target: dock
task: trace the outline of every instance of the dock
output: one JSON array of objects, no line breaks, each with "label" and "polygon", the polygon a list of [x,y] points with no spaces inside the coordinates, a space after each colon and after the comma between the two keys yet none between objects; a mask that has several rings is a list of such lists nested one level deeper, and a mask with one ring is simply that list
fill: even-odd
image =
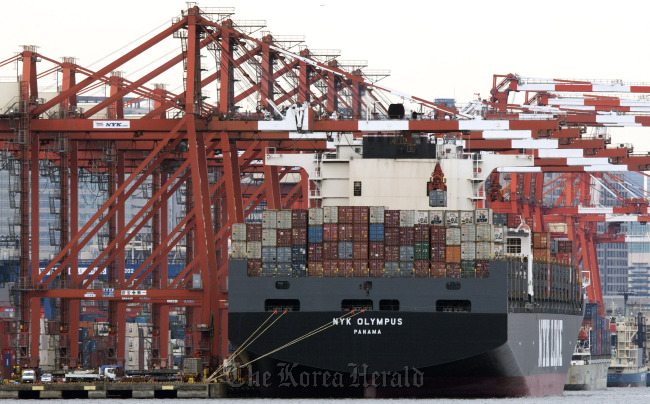
[{"label": "dock", "polygon": [[0,401],[6,399],[73,399],[82,398],[93,399],[116,398],[120,399],[131,398],[200,398],[204,399],[211,398],[226,398],[226,383],[163,383],[99,382],[95,383],[59,383],[37,384],[18,384],[0,385]]}]

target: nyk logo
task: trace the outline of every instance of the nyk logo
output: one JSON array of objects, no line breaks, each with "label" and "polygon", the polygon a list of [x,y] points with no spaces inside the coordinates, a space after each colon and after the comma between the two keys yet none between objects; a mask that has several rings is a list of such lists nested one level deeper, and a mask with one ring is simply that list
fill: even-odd
[{"label": "nyk logo", "polygon": [[97,129],[116,128],[130,128],[130,121],[93,121],[93,128]]}]

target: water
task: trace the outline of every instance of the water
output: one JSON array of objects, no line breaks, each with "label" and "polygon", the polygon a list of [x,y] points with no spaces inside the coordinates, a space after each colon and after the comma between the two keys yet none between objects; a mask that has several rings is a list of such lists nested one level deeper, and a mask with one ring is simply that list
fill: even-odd
[{"label": "water", "polygon": [[[499,403],[536,404],[542,402],[560,404],[592,404],[596,403],[627,404],[650,402],[650,389],[644,388],[611,388],[603,391],[571,392],[565,392],[562,396],[546,397],[535,397],[504,399],[404,399],[354,399],[354,403],[366,403],[380,401],[390,404],[409,404],[432,403],[438,404],[457,403]],[[253,404],[284,403],[288,402],[292,404],[341,404],[353,400],[345,399],[296,399],[292,400],[282,399],[263,399],[210,399],[210,402],[221,404]],[[77,399],[73,400],[19,400],[18,403],[29,402],[35,402],[51,404],[113,404],[133,402],[133,399],[97,399],[93,400],[87,399]],[[176,399],[182,404],[205,404],[208,399]],[[146,403],[163,402],[171,403],[171,399],[146,399]]]}]

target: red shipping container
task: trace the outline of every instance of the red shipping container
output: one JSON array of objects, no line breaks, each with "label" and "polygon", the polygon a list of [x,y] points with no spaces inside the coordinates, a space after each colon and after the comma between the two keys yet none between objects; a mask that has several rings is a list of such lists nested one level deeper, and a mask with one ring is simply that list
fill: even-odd
[{"label": "red shipping container", "polygon": [[415,260],[414,263],[414,269],[415,277],[418,278],[425,278],[429,277],[429,265],[430,265],[428,260]]},{"label": "red shipping container", "polygon": [[460,276],[461,268],[461,264],[459,263],[455,263],[447,262],[446,265],[446,277],[451,278],[459,278]]},{"label": "red shipping container", "polygon": [[336,242],[325,241],[324,243],[323,241],[323,260],[337,260],[338,258],[338,243]]},{"label": "red shipping container", "polygon": [[361,224],[355,223],[353,226],[353,241],[360,242],[368,242],[369,232],[369,228],[368,224]]},{"label": "red shipping container", "polygon": [[558,241],[558,252],[561,253],[572,253],[572,242],[570,241],[565,240],[562,240]]},{"label": "red shipping container", "polygon": [[432,261],[430,264],[430,277],[441,278],[447,277],[446,276],[446,262],[442,261]]},{"label": "red shipping container", "polygon": [[292,243],[292,230],[290,229],[277,229],[277,237],[276,242],[278,247],[291,247]]},{"label": "red shipping container", "polygon": [[339,225],[335,224],[328,223],[323,225],[323,241],[338,241],[338,237]]},{"label": "red shipping container", "polygon": [[292,244],[295,245],[306,245],[307,243],[307,229],[306,227],[302,227],[300,228],[293,228],[292,231]]},{"label": "red shipping container", "polygon": [[385,246],[383,242],[369,242],[369,259],[372,260],[384,260],[384,252]]},{"label": "red shipping container", "polygon": [[518,214],[513,214],[509,213],[507,219],[507,224],[508,228],[517,228],[521,223],[520,215]]},{"label": "red shipping container", "polygon": [[448,247],[444,244],[431,244],[430,247],[430,260],[433,261],[445,261],[446,259],[446,247]]},{"label": "red shipping container", "polygon": [[310,277],[322,277],[323,275],[323,263],[321,262],[309,262],[309,265],[307,269],[308,275]]},{"label": "red shipping container", "polygon": [[384,267],[384,261],[382,260],[370,260],[368,265],[369,267],[369,276],[372,277],[383,277]]},{"label": "red shipping container", "polygon": [[446,244],[446,227],[444,226],[439,226],[434,225],[430,226],[430,240],[431,244]]},{"label": "red shipping container", "polygon": [[400,225],[400,211],[398,210],[385,210],[384,213],[384,225],[387,227],[399,227]]},{"label": "red shipping container", "polygon": [[247,275],[250,277],[257,277],[261,276],[262,260],[260,259],[256,259],[254,260],[248,260],[247,263]]},{"label": "red shipping container", "polygon": [[338,209],[338,217],[339,223],[354,223],[354,207],[350,206],[339,206]]},{"label": "red shipping container", "polygon": [[369,218],[369,207],[367,206],[357,206],[353,207],[353,222],[356,223],[361,224],[366,223],[367,225]]},{"label": "red shipping container", "polygon": [[489,271],[489,260],[476,260],[475,263],[477,271]]},{"label": "red shipping container", "polygon": [[338,276],[337,271],[338,273],[338,261],[336,260],[325,260],[322,265],[323,267],[323,277],[336,277]]},{"label": "red shipping container", "polygon": [[338,224],[338,240],[341,241],[352,241],[354,233],[353,232],[353,224],[349,223]]},{"label": "red shipping container", "polygon": [[353,259],[356,260],[368,260],[368,244],[365,242],[353,242]]},{"label": "red shipping container", "polygon": [[307,227],[307,223],[308,211],[305,209],[293,209],[292,212],[292,228],[305,228]]},{"label": "red shipping container", "polygon": [[384,260],[387,261],[399,261],[400,257],[400,246],[386,245],[385,248]]},{"label": "red shipping container", "polygon": [[429,227],[431,227],[427,224],[416,224],[414,227],[414,241],[417,242],[426,242],[428,243],[430,239],[430,231]]},{"label": "red shipping container", "polygon": [[353,276],[358,277],[367,277],[368,275],[368,260],[366,259],[357,259],[353,260]]},{"label": "red shipping container", "polygon": [[262,241],[262,224],[260,223],[247,223],[246,226],[246,241]]},{"label": "red shipping container", "polygon": [[415,240],[414,236],[415,232],[414,233],[414,228],[410,227],[400,227],[399,230],[399,244],[404,246],[413,245],[414,245]]},{"label": "red shipping container", "polygon": [[309,243],[308,246],[308,259],[310,262],[313,261],[322,261],[323,259],[323,244],[319,243]]},{"label": "red shipping container", "polygon": [[387,245],[395,246],[399,246],[400,244],[400,228],[396,227],[393,227],[389,228],[385,228],[384,239],[384,243]]},{"label": "red shipping container", "polygon": [[353,275],[353,261],[351,260],[339,260],[338,263],[338,277],[352,277]]}]

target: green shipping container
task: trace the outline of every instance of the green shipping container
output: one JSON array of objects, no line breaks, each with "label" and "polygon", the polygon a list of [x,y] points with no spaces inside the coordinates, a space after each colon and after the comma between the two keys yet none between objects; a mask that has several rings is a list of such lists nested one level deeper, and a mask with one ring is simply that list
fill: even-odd
[{"label": "green shipping container", "polygon": [[429,243],[423,242],[415,242],[414,245],[414,259],[417,260],[429,260],[430,254],[430,247]]}]

